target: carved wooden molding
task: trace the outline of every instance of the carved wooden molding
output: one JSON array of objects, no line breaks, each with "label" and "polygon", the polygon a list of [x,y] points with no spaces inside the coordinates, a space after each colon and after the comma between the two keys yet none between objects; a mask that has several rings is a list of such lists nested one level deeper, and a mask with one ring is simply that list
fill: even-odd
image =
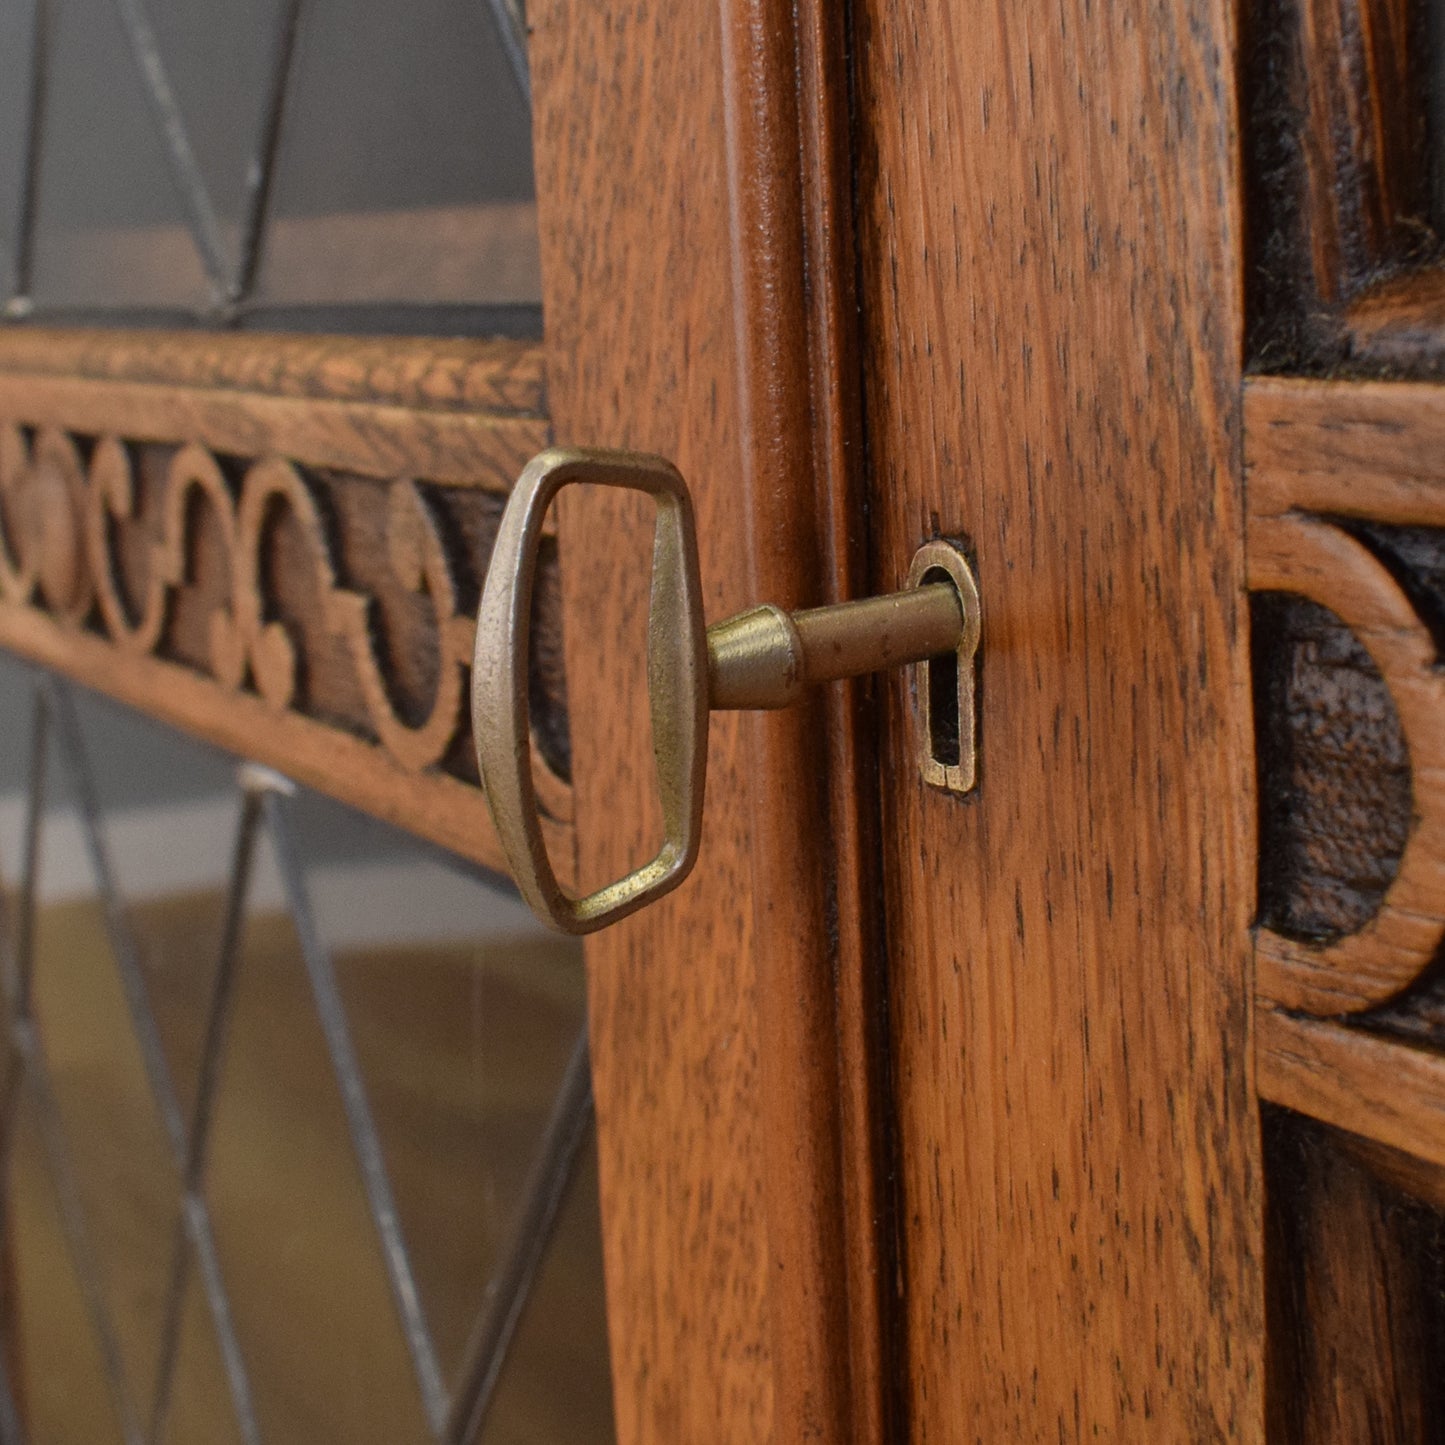
[{"label": "carved wooden molding", "polygon": [[[548,442],[537,349],[514,343],[462,344],[17,331],[0,332],[0,644],[496,869],[504,866],[471,760],[467,687],[477,595],[505,493],[527,459]],[[571,873],[571,788],[538,750],[535,766],[554,859]]]},{"label": "carved wooden molding", "polygon": [[1432,961],[1445,934],[1445,675],[1437,670],[1435,642],[1399,584],[1368,549],[1338,527],[1309,515],[1252,518],[1249,529],[1249,578],[1252,589],[1300,593],[1321,604],[1342,620],[1370,652],[1387,684],[1402,724],[1411,759],[1416,816],[1394,879],[1377,913],[1360,931],[1319,947],[1261,928],[1257,948],[1257,987],[1276,1003],[1320,1015],[1354,1012],[1384,1003],[1412,983]]},{"label": "carved wooden molding", "polygon": [[1415,816],[1395,877],[1374,917],[1359,931],[1325,945],[1300,942],[1262,928],[1258,936],[1256,990],[1262,1002],[1322,1016],[1355,1013],[1379,1006],[1413,986],[1435,959],[1445,938],[1445,678],[1435,637],[1398,577],[1345,528],[1353,521],[1445,528],[1445,396],[1425,385],[1269,381],[1250,384],[1246,398],[1249,584],[1253,590],[1294,592],[1327,607],[1351,630],[1373,658],[1394,702],[1410,754]]},{"label": "carved wooden molding", "polygon": [[154,384],[309,400],[343,401],[499,417],[544,419],[546,415],[542,349],[535,342],[501,339],[457,341],[239,333],[164,333],[81,328],[62,330],[25,327],[0,332],[0,373],[32,378],[47,377]]}]

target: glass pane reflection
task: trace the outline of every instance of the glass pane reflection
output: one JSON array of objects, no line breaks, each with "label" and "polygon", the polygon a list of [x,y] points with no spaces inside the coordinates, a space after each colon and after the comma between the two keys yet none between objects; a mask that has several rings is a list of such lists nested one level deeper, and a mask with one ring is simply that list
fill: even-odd
[{"label": "glass pane reflection", "polygon": [[485,0],[411,0],[405,7],[378,0],[309,0],[303,17],[276,165],[274,193],[258,284],[258,301],[277,306],[391,301],[536,303],[541,292],[528,108],[499,41],[498,25]]},{"label": "glass pane reflection", "polygon": [[38,129],[30,295],[38,309],[55,306],[204,310],[211,298],[201,254],[191,239],[183,197],[172,177],[163,140],[155,124],[113,0],[56,0],[47,8],[46,71]]},{"label": "glass pane reflection", "polygon": [[[251,769],[240,792],[231,761],[111,705],[0,667],[0,707],[24,713],[27,688],[45,687],[54,764],[42,808],[40,884],[34,897],[34,1009],[21,1008],[11,1045],[24,1051],[17,1099],[25,1122],[6,1182],[16,1212],[17,1349],[34,1439],[91,1439],[123,1407],[149,1439],[270,1442],[611,1439],[611,1409],[585,1050],[585,998],[578,945],[543,932],[507,887],[359,814]],[[0,766],[0,821],[24,817],[24,749]],[[7,828],[0,868],[10,896],[18,894],[20,828]],[[56,1150],[67,1157],[75,1209],[57,1207]],[[245,896],[230,949],[223,947],[231,898]],[[233,896],[233,857],[246,859],[248,887]],[[490,1406],[474,1436],[462,1432],[480,1398]],[[81,1331],[92,1364],[59,1343]],[[98,873],[86,845],[91,826],[102,857]]]},{"label": "glass pane reflection", "polygon": [[584,982],[576,945],[541,932],[520,900],[429,855],[405,837],[314,795],[301,800],[295,814],[317,926],[331,953],[394,1187],[425,1310],[446,1378],[454,1378],[481,1298],[523,1206],[522,1193],[566,1066],[585,1021]]},{"label": "glass pane reflection", "polygon": [[514,0],[90,0],[19,0],[0,6],[0,315],[87,316],[96,313],[138,322],[360,330],[535,331],[541,292],[523,15]]}]

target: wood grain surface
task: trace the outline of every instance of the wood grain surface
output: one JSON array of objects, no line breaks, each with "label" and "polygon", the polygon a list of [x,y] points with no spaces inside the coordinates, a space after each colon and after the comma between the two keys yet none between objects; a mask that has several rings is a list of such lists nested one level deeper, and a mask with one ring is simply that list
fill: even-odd
[{"label": "wood grain surface", "polygon": [[[847,1375],[848,1442],[880,1445],[901,1435],[902,1360],[896,1349],[895,1171],[889,1135],[887,1002],[884,965],[878,757],[879,679],[861,679],[828,687],[820,698],[827,749],[828,805],[826,819],[804,820],[801,844],[815,847],[824,835],[833,853],[824,906],[836,998],[842,1225],[845,1244],[847,1357],[834,1365]],[[804,315],[808,327],[815,524],[820,535],[820,595],[834,601],[869,594],[861,365],[857,286],[854,173],[848,68],[849,37],[846,10],[826,0],[803,0],[796,7],[803,202]],[[816,766],[815,736],[803,735],[802,765]]]},{"label": "wood grain surface", "polygon": [[[883,1428],[884,1363],[873,1107],[860,1094],[874,1084],[870,950],[877,942],[868,910],[877,858],[867,853],[864,814],[877,800],[859,776],[861,725],[841,687],[782,711],[750,713],[743,722],[752,768],[750,837],[762,1072],[775,1381],[776,1440],[875,1441]],[[847,453],[857,419],[856,353],[850,312],[851,220],[842,19],[820,0],[730,0],[721,6],[738,387],[745,562],[752,596],[792,609],[850,595],[863,552],[854,530],[856,463]]]},{"label": "wood grain surface", "polygon": [[[852,745],[843,702],[832,744],[825,744],[824,708],[765,723],[725,714],[712,722],[702,861],[677,895],[589,942],[592,1042],[619,1438],[627,1445],[866,1439],[881,1417],[878,1404],[853,1404],[878,1387],[875,1220],[868,1138],[844,1153],[839,1119],[868,1126],[868,1098],[839,1099],[839,994],[849,993],[851,1062],[866,1048],[858,886],[867,866],[850,776],[830,798],[829,767]],[[842,114],[824,10],[767,3],[636,5],[623,15],[573,0],[547,0],[529,10],[551,410],[559,441],[657,451],[679,465],[696,499],[706,610],[712,619],[758,600],[826,601],[848,573],[846,509],[839,508],[847,439],[836,281],[806,291],[806,262],[836,243],[818,229],[847,223],[821,188],[839,181],[837,118]],[[646,516],[623,499],[567,495],[559,508],[578,802],[580,878],[589,883],[642,860],[655,821],[640,632],[647,605]],[[844,1239],[850,1223],[866,1237],[856,1252]]]},{"label": "wood grain surface", "polygon": [[1273,518],[1252,517],[1249,532],[1250,585],[1267,591],[1300,593],[1330,609],[1368,649],[1392,697],[1409,756],[1413,798],[1412,823],[1389,886],[1374,915],[1358,929],[1337,939],[1319,941],[1287,937],[1267,928],[1259,933],[1257,987],[1260,997],[1324,1016],[1384,1003],[1427,969],[1445,932],[1445,796],[1445,681],[1436,670],[1437,645],[1404,588],[1381,559],[1346,531],[1318,518],[1291,515]]},{"label": "wood grain surface", "polygon": [[363,402],[426,409],[546,416],[542,353],[536,342],[504,339],[423,339],[247,333],[129,331],[27,326],[0,330],[0,373],[106,380],[319,400]]},{"label": "wood grain surface", "polygon": [[1438,376],[1445,364],[1445,270],[1437,266],[1407,270],[1402,274],[1389,274],[1362,292],[1344,309],[1342,323],[1350,356],[1388,375],[1399,376],[1420,373]]},{"label": "wood grain surface", "polygon": [[[1266,816],[1285,820],[1319,864],[1363,850],[1355,866],[1336,872],[1342,900],[1384,861],[1379,887],[1366,888],[1323,935],[1285,925],[1265,892],[1256,968],[1258,1089],[1276,1108],[1266,1112],[1266,1158],[1270,1439],[1282,1442],[1389,1442],[1432,1438],[1442,1402],[1438,1368],[1445,1231],[1445,1060],[1438,961],[1444,929],[1445,703],[1438,664],[1445,585],[1445,396],[1423,384],[1251,381],[1245,399],[1249,584],[1267,593],[1255,613],[1309,610],[1308,626],[1284,652],[1268,629],[1255,635]],[[1281,723],[1299,741],[1287,776],[1270,770]],[[1319,869],[1293,881],[1296,902],[1318,893]],[[1261,847],[1275,847],[1279,829],[1266,827]]]},{"label": "wood grain surface", "polygon": [[[0,333],[0,643],[175,724],[373,811],[492,868],[506,869],[475,774],[466,687],[477,599],[505,496],[517,472],[550,435],[541,406],[539,351],[508,343],[396,344],[320,339],[47,331],[27,328]],[[544,553],[535,683],[540,782],[552,840],[565,873],[573,857],[555,541]]]},{"label": "wood grain surface", "polygon": [[1418,382],[1340,381],[1252,377],[1245,387],[1245,439],[1250,515],[1275,517],[1292,509],[1406,525],[1445,526],[1445,389]]},{"label": "wood grain surface", "polygon": [[1259,1089],[1261,1097],[1337,1127],[1407,1153],[1432,1165],[1445,1166],[1445,1054],[1339,1023],[1296,1016],[1279,1009],[1261,1005],[1258,1022]]},{"label": "wood grain surface", "polygon": [[1219,2],[991,7],[864,0],[856,7],[863,311],[875,583],[897,585],[917,544],[932,534],[960,536],[976,551],[982,601],[980,788],[967,800],[924,790],[914,754],[917,724],[905,682],[891,684],[884,823],[910,1436],[917,1441],[1260,1440],[1263,1430],[1259,1161],[1251,1068],[1249,939],[1254,828],[1240,484],[1241,225],[1235,202],[1232,6]]}]

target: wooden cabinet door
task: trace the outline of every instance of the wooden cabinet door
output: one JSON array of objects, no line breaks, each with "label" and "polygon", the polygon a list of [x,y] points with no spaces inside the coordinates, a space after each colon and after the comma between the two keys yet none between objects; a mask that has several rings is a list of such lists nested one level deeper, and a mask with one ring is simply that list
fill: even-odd
[{"label": "wooden cabinet door", "polygon": [[[636,7],[617,14],[559,2],[534,10],[543,184],[569,202],[545,223],[544,269],[556,290],[549,381],[560,436],[664,452],[696,489],[710,616],[763,598],[793,605],[901,585],[914,550],[932,535],[960,538],[976,558],[984,611],[978,789],[958,798],[920,781],[918,704],[908,675],[833,693],[788,716],[715,717],[703,862],[677,898],[595,940],[589,956],[621,1435],[627,1439],[1257,1439],[1263,1419],[1260,1159],[1250,1048],[1253,791],[1240,432],[1243,302],[1229,6],[1002,7],[860,3],[844,24],[827,6]],[[569,643],[572,696],[605,724],[579,763],[579,813],[609,809],[608,862],[634,821],[627,745],[643,724],[621,712],[615,638],[643,604],[639,567],[626,594],[607,559],[619,522],[599,504],[561,540],[601,555],[572,578]],[[575,228],[576,198],[608,214],[605,232]]]},{"label": "wooden cabinet door", "polygon": [[899,1161],[901,1305],[910,1429],[917,1440],[1260,1439],[1263,1380],[1259,1140],[1250,1051],[1254,820],[1240,403],[1243,286],[1230,5],[1191,4],[982,8],[864,4],[858,10],[860,248],[873,565],[886,570],[931,530],[965,537],[976,551],[983,608],[979,789],[965,800],[922,787],[910,762],[916,728],[905,687],[890,688],[884,814],[889,1002]]},{"label": "wooden cabinet door", "polygon": [[[560,435],[669,454],[696,487],[711,614],[766,597],[789,606],[898,584],[923,539],[954,535],[975,553],[984,601],[979,788],[962,799],[919,782],[919,712],[907,678],[881,683],[877,736],[850,711],[868,689],[840,689],[791,716],[714,719],[705,861],[678,899],[596,941],[590,963],[616,1363],[624,1439],[835,1439],[1252,1438],[1262,1423],[1259,1145],[1250,1060],[1251,754],[1240,454],[1241,267],[1229,12],[1225,5],[995,10],[956,4],[855,6],[846,33],[826,7],[755,4],[606,14],[562,4],[535,12],[543,187],[556,193],[542,264],[554,283],[551,394]],[[612,636],[641,605],[602,561],[583,572],[569,618],[608,618],[604,637],[571,640],[571,683],[616,707]],[[619,763],[641,722],[609,715],[619,732],[583,761],[580,806],[632,819],[634,776]],[[599,509],[561,540],[608,555],[616,521]],[[575,229],[576,203],[608,211],[605,234]]]},{"label": "wooden cabinet door", "polygon": [[[925,539],[955,537],[976,560],[984,619],[978,678],[979,786],[961,798],[924,783],[916,678],[836,687],[790,716],[714,717],[704,859],[679,895],[589,946],[614,1358],[624,1439],[1086,1440],[1434,1439],[1441,1425],[1429,1351],[1439,1347],[1438,956],[1442,896],[1435,826],[1440,504],[1433,460],[1438,302],[1425,8],[1322,0],[989,7],[965,2],[634,6],[620,14],[557,0],[534,9],[551,323],[549,374],[560,436],[662,452],[680,464],[697,494],[709,616],[765,598],[794,606],[896,587]],[[640,674],[621,641],[642,613],[642,565],[612,566],[636,524],[604,504],[579,504],[562,521],[562,545],[597,561],[569,571],[569,681],[597,728],[578,756],[583,869],[637,861],[650,823],[634,782],[647,771]],[[576,201],[609,224],[578,231]]]},{"label": "wooden cabinet door", "polygon": [[[0,333],[0,643],[491,869],[507,870],[466,743],[470,610],[509,480],[548,441],[661,453],[693,489],[709,619],[763,600],[796,608],[899,587],[920,543],[947,536],[974,560],[982,599],[975,787],[957,796],[921,776],[926,698],[913,672],[827,687],[792,710],[713,717],[701,862],[677,894],[587,941],[586,976],[615,1430],[623,1445],[1014,1440],[1428,1440],[1438,1436],[1442,1273],[1440,697],[1439,283],[1424,12],[1374,0],[1062,0],[1051,8],[948,0],[529,1],[497,0],[514,80],[531,101],[537,248],[437,285],[498,291],[500,308],[430,310],[432,339],[320,340],[335,312],[311,310],[310,337],[73,330],[85,308]],[[533,719],[549,847],[569,883],[596,884],[649,857],[658,835],[644,652],[651,520],[635,497],[568,492],[551,531]],[[114,275],[211,326],[299,325],[256,267],[266,186],[246,183],[239,269],[226,270],[236,236],[188,183],[163,220],[196,233],[200,262],[171,267],[166,223]],[[356,235],[309,230],[303,201],[361,146],[368,106],[297,181],[287,246],[307,294],[340,275]],[[46,252],[24,224],[2,256],[12,320],[92,277],[81,251]],[[377,232],[410,263],[468,219],[402,211]],[[101,174],[125,127],[93,135],[63,106],[50,129]],[[308,51],[289,5],[272,61],[345,52],[340,11],[317,5],[333,44]],[[163,123],[180,102],[157,89],[142,4],[117,7]],[[468,1437],[446,1388],[427,1382],[430,1438]],[[22,218],[45,199],[45,169],[17,169]],[[492,213],[500,234],[533,236],[527,201]],[[569,1064],[565,1097],[585,1113],[586,1051]],[[161,124],[182,182],[201,163]],[[56,48],[88,35],[60,5]],[[31,121],[69,93],[36,89]],[[388,302],[372,328],[407,329]]]},{"label": "wooden cabinet door", "polygon": [[[919,782],[919,711],[907,677],[832,693],[792,715],[714,718],[705,859],[680,896],[596,940],[589,954],[618,1407],[623,1439],[1250,1439],[1261,1432],[1260,1164],[1250,1056],[1253,801],[1240,461],[1241,261],[1228,6],[855,6],[846,30],[828,6],[639,7],[617,14],[559,2],[533,11],[551,337],[551,395],[559,436],[664,452],[695,484],[710,615],[764,598],[790,606],[900,584],[919,542],[954,535],[975,553],[984,609],[978,790],[960,799]],[[640,615],[643,569],[613,566],[618,516],[599,505],[561,532],[571,581],[570,685],[606,726],[579,759],[579,813],[608,810],[597,862],[633,839],[640,714],[622,715],[616,636]],[[577,208],[608,214],[605,231],[577,230]],[[872,696],[882,708],[876,734],[854,709]]]},{"label": "wooden cabinet door", "polygon": [[[702,864],[677,896],[588,941],[590,999],[619,1437],[633,1442],[877,1438],[882,1425],[884,1271],[875,1145],[881,1122],[873,1079],[873,816],[857,776],[872,767],[855,698],[838,691],[787,713],[713,717]],[[797,20],[786,6],[646,5],[625,10],[552,0],[530,7],[551,416],[560,442],[656,451],[679,465],[696,498],[707,616],[713,620],[763,597],[791,607],[853,592],[862,580],[852,468],[857,458],[842,16],[814,6]],[[646,515],[621,500],[580,496],[560,510],[569,690],[575,717],[580,880],[596,883],[648,858],[657,841],[642,651],[638,645],[647,605]]]}]

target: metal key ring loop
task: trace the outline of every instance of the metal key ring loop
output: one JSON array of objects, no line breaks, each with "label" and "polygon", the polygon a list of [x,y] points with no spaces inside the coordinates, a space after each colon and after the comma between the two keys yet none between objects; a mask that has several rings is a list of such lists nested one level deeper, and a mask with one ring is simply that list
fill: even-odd
[{"label": "metal key ring loop", "polygon": [[[586,934],[621,919],[677,886],[690,871],[698,850],[705,782],[708,705],[708,662],[694,515],[685,483],[675,467],[661,458],[634,453],[552,448],[528,463],[511,495],[496,538],[479,608],[471,687],[477,759],[489,807],[519,890],[532,909],[565,933]],[[528,682],[532,603],[543,524],[550,503],[565,486],[581,483],[640,491],[653,497],[657,506],[648,632],[648,675],[653,737],[664,826],[663,846],[650,862],[621,879],[578,899],[563,889],[548,858],[540,824],[530,751]]]}]

